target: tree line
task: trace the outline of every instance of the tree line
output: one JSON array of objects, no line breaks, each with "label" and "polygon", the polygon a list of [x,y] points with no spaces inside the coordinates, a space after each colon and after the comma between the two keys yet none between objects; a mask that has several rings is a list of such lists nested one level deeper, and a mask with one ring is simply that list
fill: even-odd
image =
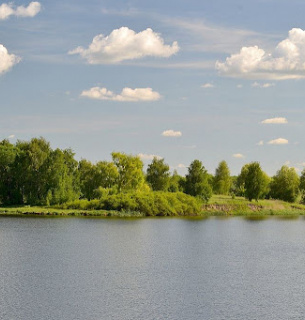
[{"label": "tree line", "polygon": [[262,169],[258,162],[253,162],[243,166],[238,176],[231,176],[229,168],[225,161],[220,162],[214,175],[208,173],[201,161],[196,159],[189,165],[187,174],[183,177],[175,171],[171,174],[169,165],[162,159],[155,157],[149,165],[145,173],[143,169],[144,165],[139,157],[118,152],[112,152],[112,161],[101,161],[94,163],[84,159],[77,161],[75,155],[71,149],[52,149],[49,142],[42,138],[34,138],[29,141],[17,141],[14,145],[5,139],[0,142],[0,204],[5,205],[57,205],[80,199],[94,200],[110,195],[125,194],[139,191],[143,192],[158,191],[174,193],[181,192],[196,197],[207,202],[213,194],[219,194],[245,197],[251,201],[266,198],[279,199],[291,202],[305,202],[305,169],[299,177],[294,168],[283,166],[273,177],[269,177]]}]

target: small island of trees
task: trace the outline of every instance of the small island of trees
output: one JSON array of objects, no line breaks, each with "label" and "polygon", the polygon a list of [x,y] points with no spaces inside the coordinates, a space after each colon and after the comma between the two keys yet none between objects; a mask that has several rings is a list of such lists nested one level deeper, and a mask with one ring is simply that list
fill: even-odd
[{"label": "small island of trees", "polygon": [[144,172],[144,165],[139,156],[116,152],[111,153],[112,161],[100,161],[93,163],[84,159],[77,161],[75,155],[71,149],[52,149],[49,142],[42,138],[34,138],[29,141],[17,141],[14,145],[7,140],[0,141],[0,203],[2,207],[15,206],[36,206],[55,207],[65,209],[96,210],[110,210],[134,212],[140,212],[147,216],[198,215],[209,202],[213,195],[223,195],[230,199],[242,197],[250,201],[264,199],[275,199],[298,204],[305,204],[305,169],[299,177],[295,169],[283,165],[273,177],[269,177],[262,169],[258,162],[253,162],[242,166],[239,176],[231,176],[229,168],[225,161],[221,161],[218,165],[214,175],[208,173],[201,161],[196,159],[190,163],[187,174],[183,177],[175,171],[171,173],[169,165],[162,159],[155,157]]}]

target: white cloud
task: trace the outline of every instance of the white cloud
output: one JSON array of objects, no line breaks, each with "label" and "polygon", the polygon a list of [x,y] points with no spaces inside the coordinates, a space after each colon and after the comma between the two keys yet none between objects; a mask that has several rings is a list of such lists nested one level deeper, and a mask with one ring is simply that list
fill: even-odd
[{"label": "white cloud", "polygon": [[243,86],[244,85],[238,84],[237,87],[239,89],[241,89]]},{"label": "white cloud", "polygon": [[244,158],[246,157],[242,154],[238,153],[237,154],[233,154],[234,159],[235,158],[240,158],[238,159]]},{"label": "white cloud", "polygon": [[294,28],[289,31],[288,38],[285,39],[278,44],[271,54],[256,46],[246,47],[242,47],[239,53],[233,54],[223,62],[217,61],[216,64],[216,68],[221,74],[233,77],[239,77],[253,79],[271,79],[278,80],[304,78],[305,76],[305,30],[298,28]]},{"label": "white cloud", "polygon": [[188,167],[184,164],[181,163],[177,165],[177,168],[186,168]]},{"label": "white cloud", "polygon": [[276,145],[280,145],[287,144],[289,143],[287,139],[281,138],[277,138],[279,139],[275,139],[268,142],[268,144]]},{"label": "white cloud", "polygon": [[93,87],[92,89],[86,90],[81,93],[81,96],[93,99],[102,100],[106,100],[126,102],[150,101],[154,101],[158,100],[162,97],[158,92],[154,91],[150,88],[138,88],[132,89],[127,87],[123,89],[121,93],[117,94],[105,88]]},{"label": "white cloud", "polygon": [[267,88],[275,86],[275,84],[273,83],[261,83],[255,82],[250,86],[260,88]]},{"label": "white cloud", "polygon": [[160,35],[149,28],[141,32],[137,33],[127,27],[122,27],[119,29],[115,29],[107,36],[101,34],[94,37],[92,42],[87,49],[80,47],[68,52],[71,54],[80,54],[82,58],[86,59],[89,64],[106,64],[117,63],[126,60],[131,60],[141,58],[148,56],[161,57],[169,57],[175,54],[180,50],[178,44],[175,40],[171,45],[164,44],[164,40]]},{"label": "white cloud", "polygon": [[151,154],[146,154],[140,153],[137,155],[141,158],[140,159],[145,161],[146,160],[150,161],[154,159],[155,158],[159,159],[158,160],[163,158],[157,155]]},{"label": "white cloud", "polygon": [[262,140],[258,142],[257,145],[260,146],[264,145],[264,141]]},{"label": "white cloud", "polygon": [[288,123],[287,119],[283,117],[278,117],[276,118],[272,118],[263,120],[261,123],[264,124],[284,124]]},{"label": "white cloud", "polygon": [[6,72],[16,64],[20,62],[21,60],[21,58],[13,54],[9,54],[7,49],[2,45],[0,43],[0,74]]},{"label": "white cloud", "polygon": [[15,136],[14,134],[11,135],[10,136],[9,134],[8,139],[12,139],[16,137]]},{"label": "white cloud", "polygon": [[38,2],[32,2],[26,7],[22,6],[14,7],[13,3],[5,3],[1,4],[0,9],[0,20],[4,20],[10,17],[10,16],[25,17],[33,17],[39,13],[41,9],[41,4]]},{"label": "white cloud", "polygon": [[179,131],[169,130],[165,130],[167,131],[163,131],[162,136],[169,137],[181,137],[182,135],[183,134]]},{"label": "white cloud", "polygon": [[214,85],[210,83],[206,83],[206,84],[201,85],[201,87],[206,89],[213,88],[214,88]]}]

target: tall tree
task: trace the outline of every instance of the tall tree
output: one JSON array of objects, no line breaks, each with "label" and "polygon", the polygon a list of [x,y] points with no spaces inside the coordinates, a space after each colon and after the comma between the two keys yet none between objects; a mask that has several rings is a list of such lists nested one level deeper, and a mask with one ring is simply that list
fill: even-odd
[{"label": "tall tree", "polygon": [[245,197],[251,201],[254,199],[257,200],[264,197],[268,191],[269,178],[268,177],[262,170],[260,164],[257,162],[253,162],[248,165],[246,174],[245,179]]},{"label": "tall tree", "polygon": [[15,204],[15,194],[16,190],[15,186],[14,175],[13,165],[18,151],[18,149],[7,140],[0,141],[0,203],[7,204]]},{"label": "tall tree", "polygon": [[193,196],[197,196],[201,198],[205,201],[208,201],[212,195],[212,189],[208,182],[208,175],[207,171],[204,166],[203,166],[201,161],[197,160],[194,160],[190,165],[188,169],[188,173],[186,176],[185,189],[185,193],[189,194]]},{"label": "tall tree", "polygon": [[126,153],[112,152],[112,158],[114,163],[117,168],[118,172],[118,176],[117,181],[118,191],[121,192],[140,190],[145,184],[145,180],[143,170],[143,163],[139,157],[125,154]]},{"label": "tall tree", "polygon": [[164,163],[164,159],[159,159],[155,156],[151,164],[148,165],[146,179],[147,181],[150,185],[153,191],[167,191],[169,186],[170,178],[169,166],[168,165]]},{"label": "tall tree", "polygon": [[217,194],[221,194],[226,195],[230,192],[231,182],[230,171],[226,161],[221,161],[216,169],[214,179],[214,183],[213,188],[214,186],[214,192]]},{"label": "tall tree", "polygon": [[169,185],[168,190],[170,192],[182,192],[184,191],[185,183],[186,178],[182,176],[179,175],[175,169],[170,177]]},{"label": "tall tree", "polygon": [[277,171],[276,175],[273,177],[270,188],[270,193],[272,198],[286,201],[291,202],[295,201],[299,193],[300,179],[294,168],[290,168],[284,164],[281,169]]}]

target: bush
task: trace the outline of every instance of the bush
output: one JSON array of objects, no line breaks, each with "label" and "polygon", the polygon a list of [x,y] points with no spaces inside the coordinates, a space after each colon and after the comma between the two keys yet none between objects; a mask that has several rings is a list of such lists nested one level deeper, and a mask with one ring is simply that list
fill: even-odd
[{"label": "bush", "polygon": [[78,200],[64,204],[62,208],[69,209],[92,210],[98,210],[102,209],[107,210],[125,211],[134,212],[140,212],[148,216],[160,216],[193,215],[198,215],[201,211],[202,202],[198,198],[179,192],[175,193],[167,192],[129,192],[131,193],[109,194],[104,194],[100,199],[88,201],[89,200]]}]

